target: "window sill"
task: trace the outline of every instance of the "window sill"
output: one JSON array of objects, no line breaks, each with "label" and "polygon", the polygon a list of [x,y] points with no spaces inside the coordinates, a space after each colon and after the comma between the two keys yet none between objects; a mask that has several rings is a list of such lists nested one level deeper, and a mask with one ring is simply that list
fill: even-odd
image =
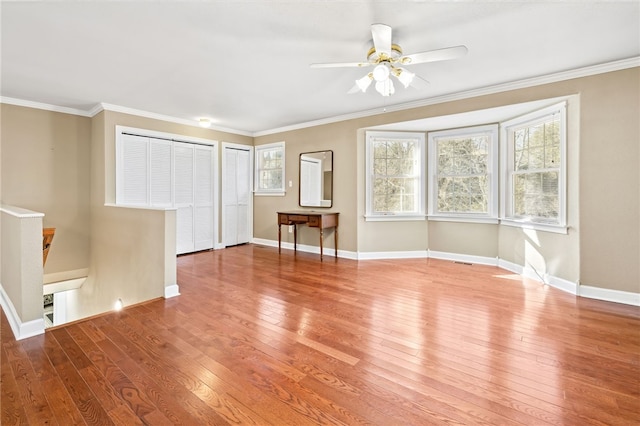
[{"label": "window sill", "polygon": [[507,219],[500,220],[500,224],[513,227],[518,227],[524,229],[530,229],[534,230],[562,234],[568,234],[569,226],[547,224],[535,222],[521,220]]},{"label": "window sill", "polygon": [[385,215],[365,215],[365,221],[369,222],[373,222],[380,221],[378,222],[389,221],[426,221],[426,215],[412,215],[390,214]]},{"label": "window sill", "polygon": [[258,191],[254,192],[254,196],[284,196],[287,194],[283,191],[279,192],[256,192]]},{"label": "window sill", "polygon": [[457,222],[471,223],[490,224],[499,224],[500,222],[498,218],[484,217],[476,217],[454,216],[447,216],[433,215],[429,215],[428,218],[429,221]]}]

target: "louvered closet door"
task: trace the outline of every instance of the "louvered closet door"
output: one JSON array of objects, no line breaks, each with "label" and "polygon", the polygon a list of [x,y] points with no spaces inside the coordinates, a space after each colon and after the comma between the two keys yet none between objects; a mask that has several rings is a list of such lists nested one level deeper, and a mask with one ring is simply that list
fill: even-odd
[{"label": "louvered closet door", "polygon": [[195,157],[194,208],[194,238],[195,250],[202,250],[209,249],[214,247],[214,225],[213,221],[214,213],[213,182],[213,151],[211,147],[203,146],[194,146]]},{"label": "louvered closet door", "polygon": [[143,206],[148,204],[148,173],[149,161],[148,157],[149,145],[149,140],[145,137],[130,135],[123,135],[119,141],[120,145],[117,171],[118,184],[117,182],[116,201],[118,204]]},{"label": "louvered closet door", "polygon": [[249,221],[251,218],[249,210],[250,206],[251,188],[250,151],[244,149],[224,148],[225,163],[225,167],[223,179],[223,207],[224,211],[223,222],[223,241],[225,246],[229,246],[246,243],[250,241],[250,230]]},{"label": "louvered closet door", "polygon": [[238,216],[237,237],[237,244],[242,244],[250,241],[249,228],[249,211],[251,192],[250,152],[241,150],[238,151],[237,164],[237,212]]},{"label": "louvered closet door", "polygon": [[149,156],[150,160],[149,169],[149,193],[150,205],[154,207],[173,207],[172,186],[172,147],[173,145],[171,141],[150,138],[149,141]]},{"label": "louvered closet door", "polygon": [[238,222],[238,212],[237,175],[237,156],[238,150],[229,148],[226,148],[224,153],[225,159],[225,167],[223,179],[223,197],[224,219],[223,241],[225,246],[229,246],[238,244],[237,232]]},{"label": "louvered closet door", "polygon": [[182,143],[174,143],[174,182],[176,217],[177,238],[176,242],[177,248],[177,254],[191,252],[195,250],[194,226],[194,150],[193,145]]}]

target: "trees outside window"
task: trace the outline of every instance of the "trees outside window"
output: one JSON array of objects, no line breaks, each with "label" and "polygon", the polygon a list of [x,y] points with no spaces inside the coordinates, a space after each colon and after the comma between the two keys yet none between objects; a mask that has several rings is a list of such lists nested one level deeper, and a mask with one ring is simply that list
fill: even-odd
[{"label": "trees outside window", "polygon": [[434,216],[477,218],[497,218],[497,125],[489,125],[470,128],[456,129],[429,133],[429,148],[430,192],[429,215]]},{"label": "trees outside window", "polygon": [[367,132],[367,218],[391,216],[402,217],[424,217],[424,196],[425,192],[424,165],[424,133],[414,133]]},{"label": "trees outside window", "polygon": [[560,104],[510,122],[505,123],[503,128],[506,158],[504,218],[508,220],[562,226],[566,226],[565,189],[566,164],[565,155],[565,127],[566,117],[565,104]]},{"label": "trees outside window", "polygon": [[256,195],[285,195],[285,146],[284,142],[279,142],[255,147],[255,179],[254,186]]}]

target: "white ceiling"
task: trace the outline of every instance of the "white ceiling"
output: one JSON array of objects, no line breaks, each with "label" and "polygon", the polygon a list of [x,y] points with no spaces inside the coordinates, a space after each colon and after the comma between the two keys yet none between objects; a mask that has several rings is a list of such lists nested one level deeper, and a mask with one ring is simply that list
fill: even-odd
[{"label": "white ceiling", "polygon": [[[217,127],[254,134],[329,118],[412,103],[454,94],[640,56],[640,1],[418,1],[256,0],[214,1],[73,1],[29,2],[1,1],[1,66],[0,95],[5,99],[29,101],[87,111],[102,103],[190,121],[209,116]],[[313,62],[351,62],[364,60],[371,43],[370,24],[384,23],[393,27],[394,41],[408,54],[463,44],[469,48],[468,56],[455,60],[414,65],[409,69],[432,83],[424,90],[398,87],[393,97],[383,98],[371,87],[367,93],[346,94],[365,70],[355,68],[309,69]]]}]

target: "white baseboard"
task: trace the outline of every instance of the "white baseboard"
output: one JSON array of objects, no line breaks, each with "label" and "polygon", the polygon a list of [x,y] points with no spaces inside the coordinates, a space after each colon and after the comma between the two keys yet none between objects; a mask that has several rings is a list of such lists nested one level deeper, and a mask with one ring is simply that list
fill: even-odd
[{"label": "white baseboard", "polygon": [[164,293],[164,297],[165,299],[175,297],[180,295],[179,288],[180,287],[176,284],[173,285],[165,286]]},{"label": "white baseboard", "polygon": [[38,335],[43,334],[45,329],[44,314],[42,318],[26,322],[22,322],[22,321],[17,313],[13,304],[0,283],[0,305],[4,311],[16,340],[20,340]]},{"label": "white baseboard", "polygon": [[[255,238],[250,241],[254,244],[278,248],[278,241],[256,238]],[[312,246],[300,244],[297,244],[297,251],[310,253],[314,253],[319,255],[320,251],[318,246]],[[345,258],[355,260],[359,259],[357,253],[342,250],[338,249],[338,258]],[[335,248],[324,248],[323,249],[323,256],[335,256]],[[281,249],[288,250],[294,250],[294,246],[293,243],[287,242],[281,242]]]},{"label": "white baseboard", "polygon": [[589,286],[583,285],[579,285],[579,296],[594,299],[619,303],[636,306],[640,306],[640,293],[635,293]]},{"label": "white baseboard", "polygon": [[401,251],[379,252],[357,252],[357,260],[371,260],[394,259],[401,259],[422,258],[427,259],[429,255],[427,250],[420,250],[416,251]]},{"label": "white baseboard", "polygon": [[478,264],[494,266],[498,266],[498,259],[489,257],[470,255],[459,254],[444,252],[429,250],[428,253],[428,257],[431,258],[444,260],[448,260],[456,262],[460,262]]},{"label": "white baseboard", "polygon": [[499,258],[497,267],[498,266],[509,271],[537,281],[550,286],[575,295],[578,295],[578,287],[577,283],[550,275],[546,273],[542,274],[538,273],[538,271],[531,267],[519,265]]},{"label": "white baseboard", "polygon": [[[337,256],[354,260],[398,259],[407,258],[430,258],[460,262],[497,266],[511,272],[578,296],[631,305],[640,306],[640,293],[626,292],[582,285],[574,282],[545,273],[541,274],[532,267],[519,265],[502,259],[496,258],[436,251],[432,250],[422,251],[365,252],[347,252],[339,250]],[[254,239],[252,243],[274,247],[278,247],[277,241],[261,239]],[[319,247],[313,246],[298,245],[297,250],[314,253],[319,253]],[[293,250],[293,243],[283,242],[282,249]],[[325,254],[334,253],[333,249],[325,249]]]}]

